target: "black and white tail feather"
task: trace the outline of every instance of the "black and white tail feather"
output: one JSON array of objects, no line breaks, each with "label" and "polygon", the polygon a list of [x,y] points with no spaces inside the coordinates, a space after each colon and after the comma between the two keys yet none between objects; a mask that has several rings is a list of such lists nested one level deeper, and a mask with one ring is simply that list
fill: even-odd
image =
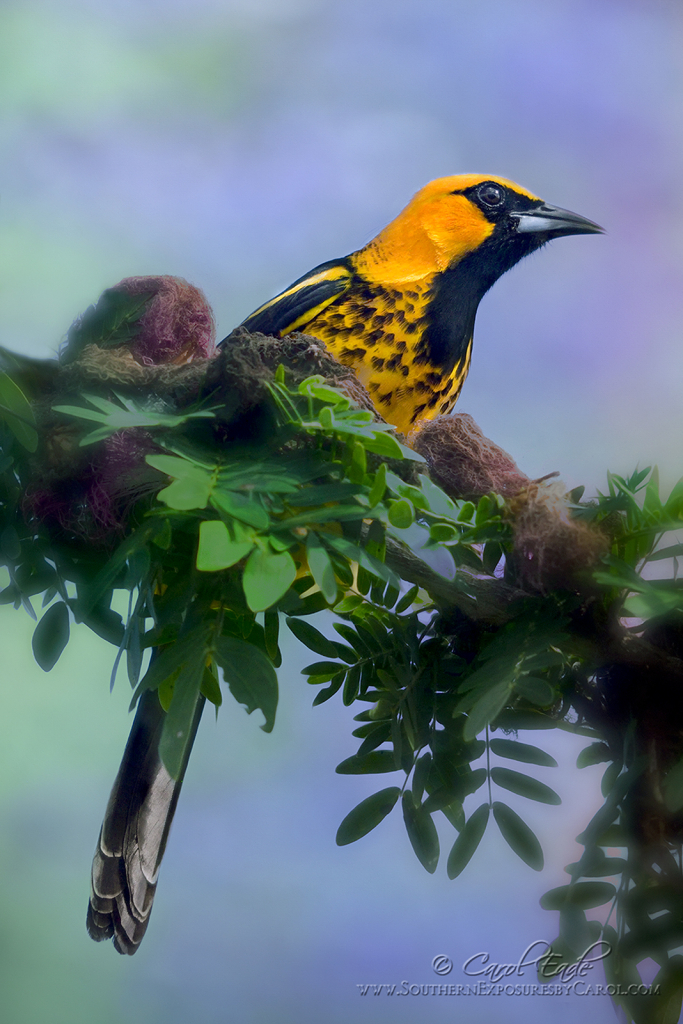
[{"label": "black and white tail feather", "polygon": [[192,735],[178,779],[170,777],[159,755],[159,745],[165,717],[155,689],[142,693],[120,767],[107,806],[93,862],[91,894],[87,917],[87,931],[96,942],[112,938],[118,953],[131,955],[136,952],[147,928],[155,894],[159,869],[176,807],[190,752],[203,710],[204,698],[199,695],[192,725]]}]

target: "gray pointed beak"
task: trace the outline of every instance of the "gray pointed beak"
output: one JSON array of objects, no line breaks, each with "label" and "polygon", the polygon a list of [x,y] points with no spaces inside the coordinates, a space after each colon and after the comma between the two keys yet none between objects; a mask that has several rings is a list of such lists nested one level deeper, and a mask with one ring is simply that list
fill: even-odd
[{"label": "gray pointed beak", "polygon": [[540,206],[531,210],[520,212],[510,211],[509,216],[517,220],[517,232],[544,234],[551,238],[574,234],[593,233],[603,233],[604,229],[595,223],[573,212],[544,203]]}]

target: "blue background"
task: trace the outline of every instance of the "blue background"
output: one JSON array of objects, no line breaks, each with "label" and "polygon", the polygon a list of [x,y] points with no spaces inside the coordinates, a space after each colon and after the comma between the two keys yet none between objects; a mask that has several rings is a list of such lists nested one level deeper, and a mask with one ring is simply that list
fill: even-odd
[{"label": "blue background", "polygon": [[[665,0],[265,0],[182,0],[130,2],[47,0],[0,5],[0,345],[50,356],[75,315],[123,276],[167,273],[183,276],[205,290],[223,335],[266,298],[314,265],[362,246],[432,177],[468,171],[505,175],[544,197],[605,225],[608,235],[562,239],[509,272],[485,299],[478,318],[472,369],[459,405],[533,477],[558,469],[568,486],[602,487],[606,468],[623,473],[657,460],[667,487],[681,474],[682,383],[681,8]],[[436,983],[430,960],[441,952],[455,961],[448,983],[463,982],[461,962],[481,950],[500,962],[514,962],[530,942],[555,935],[556,923],[536,902],[576,855],[575,837],[599,803],[599,769],[571,770],[582,740],[545,736],[562,768],[538,773],[564,797],[562,809],[511,801],[543,838],[547,866],[541,876],[512,861],[494,828],[459,881],[425,874],[412,854],[397,814],[360,843],[339,850],[333,838],[342,816],[373,789],[373,779],[335,776],[334,766],[353,751],[349,711],[333,701],[316,710],[297,669],[309,659],[294,645],[280,674],[283,694],[275,732],[268,737],[228,698],[217,723],[205,715],[172,834],[149,933],[132,961],[89,941],[83,927],[91,852],[128,728],[126,682],[106,692],[113,650],[82,628],[54,671],[46,676],[32,663],[29,618],[3,607],[0,745],[0,1004],[4,1019],[21,1024],[100,1022],[221,1024],[482,1021],[612,1021],[613,1011],[606,997],[361,997],[358,983]]]}]

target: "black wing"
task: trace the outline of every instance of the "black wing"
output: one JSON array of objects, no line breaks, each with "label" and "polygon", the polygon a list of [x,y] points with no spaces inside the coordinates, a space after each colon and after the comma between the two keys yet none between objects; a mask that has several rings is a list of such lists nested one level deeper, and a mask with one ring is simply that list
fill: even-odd
[{"label": "black wing", "polygon": [[319,313],[350,288],[354,273],[349,259],[342,259],[321,264],[296,281],[288,288],[253,312],[241,325],[250,331],[273,336],[281,336],[303,328]]},{"label": "black wing", "polygon": [[117,777],[110,796],[93,862],[91,895],[86,924],[90,936],[98,942],[112,937],[118,953],[133,955],[136,951],[146,930],[154,898],[159,870],[189,756],[204,705],[204,696],[198,696],[185,762],[177,780],[170,776],[159,756],[159,744],[165,718],[156,690],[148,690],[142,694]]}]

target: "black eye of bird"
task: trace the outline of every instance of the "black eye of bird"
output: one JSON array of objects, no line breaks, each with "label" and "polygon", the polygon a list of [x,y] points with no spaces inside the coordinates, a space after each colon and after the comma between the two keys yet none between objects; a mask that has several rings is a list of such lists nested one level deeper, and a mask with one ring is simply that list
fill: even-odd
[{"label": "black eye of bird", "polygon": [[505,197],[503,189],[499,186],[490,182],[481,185],[477,190],[477,196],[482,203],[489,207],[499,207],[503,202]]}]

